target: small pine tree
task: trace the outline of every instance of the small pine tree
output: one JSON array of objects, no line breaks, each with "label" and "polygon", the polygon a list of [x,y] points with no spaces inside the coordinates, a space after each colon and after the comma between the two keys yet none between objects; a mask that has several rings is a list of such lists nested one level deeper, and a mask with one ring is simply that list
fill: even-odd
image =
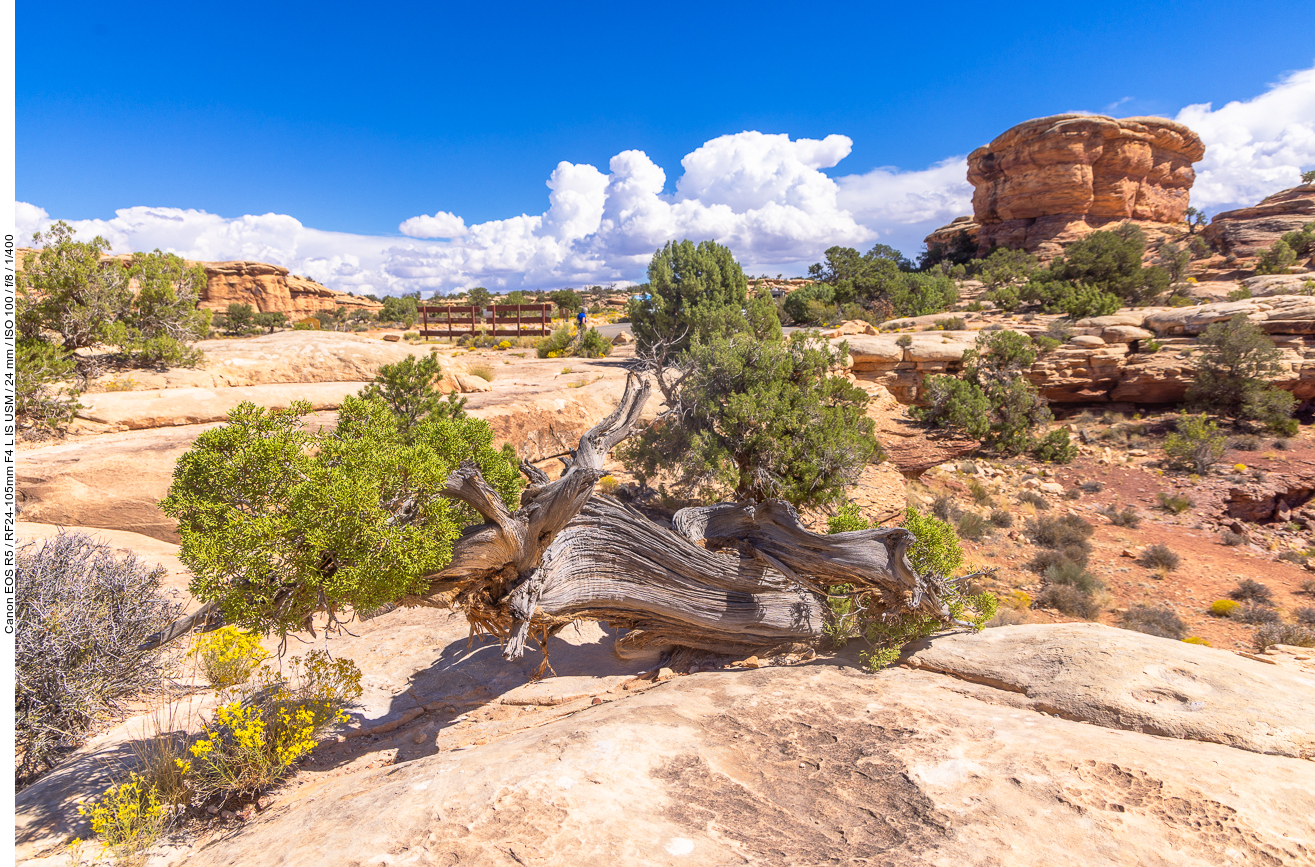
[{"label": "small pine tree", "polygon": [[1255,421],[1276,432],[1290,435],[1295,432],[1296,422],[1291,418],[1294,400],[1291,394],[1274,387],[1269,382],[1284,369],[1280,363],[1282,353],[1267,334],[1243,314],[1238,314],[1228,321],[1213,323],[1197,339],[1203,350],[1195,355],[1195,379],[1187,394],[1188,400],[1197,406],[1219,414],[1229,419]]}]

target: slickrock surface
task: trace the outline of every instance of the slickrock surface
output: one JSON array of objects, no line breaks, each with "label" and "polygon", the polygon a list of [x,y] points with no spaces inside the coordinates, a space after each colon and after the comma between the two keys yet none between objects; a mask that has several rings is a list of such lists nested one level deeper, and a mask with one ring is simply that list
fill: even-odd
[{"label": "slickrock surface", "polygon": [[[1019,248],[1049,258],[1061,253],[1063,245],[1111,224],[1132,220],[1153,232],[1174,229],[1183,220],[1194,175],[1192,163],[1201,159],[1205,149],[1199,137],[1184,125],[1158,117],[1117,118],[1068,114],[1030,120],[1010,129],[968,156],[968,181],[974,185],[973,205],[979,251],[998,245]],[[930,237],[943,241],[969,224],[960,222],[942,228]]]},{"label": "slickrock surface", "polygon": [[1204,233],[1207,240],[1225,252],[1240,256],[1253,256],[1268,248],[1285,233],[1302,229],[1307,224],[1315,221],[1315,184],[1307,184],[1281,191],[1266,198],[1253,207],[1224,212],[1214,216]]},{"label": "slickrock surface", "polygon": [[[591,627],[554,645],[554,661],[566,677],[527,684],[523,667],[503,664],[487,641],[468,650],[453,621],[430,611],[428,639],[419,612],[397,611],[361,625],[358,638],[331,638],[334,652],[355,657],[367,672],[367,707],[345,741],[329,746],[259,812],[223,824],[201,840],[161,850],[157,864],[221,865],[456,864],[747,864],[1054,865],[1080,859],[1090,865],[1297,865],[1315,859],[1315,763],[1288,755],[1313,735],[1309,716],[1294,712],[1315,697],[1315,680],[1303,670],[1093,625],[1023,626],[935,637],[910,657],[911,666],[867,674],[847,654],[786,667],[711,670],[636,683],[623,663],[607,660],[610,637]],[[19,852],[41,865],[59,863],[57,841],[81,830],[68,807],[79,790],[76,769],[89,776],[130,735],[126,725],[118,736],[90,746],[57,778],[19,795]]]}]

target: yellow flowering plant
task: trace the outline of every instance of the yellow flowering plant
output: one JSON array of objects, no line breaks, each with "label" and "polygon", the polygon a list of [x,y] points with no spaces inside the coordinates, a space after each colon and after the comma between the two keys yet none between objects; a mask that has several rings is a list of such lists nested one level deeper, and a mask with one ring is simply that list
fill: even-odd
[{"label": "yellow flowering plant", "polygon": [[259,636],[253,632],[241,630],[234,626],[230,625],[198,637],[188,655],[196,659],[203,675],[211,686],[217,689],[224,689],[244,683],[263,661],[269,658],[269,654],[259,643]]},{"label": "yellow flowering plant", "polygon": [[[127,781],[110,787],[101,798],[79,807],[77,812],[88,819],[93,833],[101,840],[103,853],[107,851],[116,865],[135,865],[144,863],[146,850],[159,838],[167,818],[154,787],[148,784],[140,774],[132,773]],[[76,848],[80,850],[80,841],[76,841]]]}]

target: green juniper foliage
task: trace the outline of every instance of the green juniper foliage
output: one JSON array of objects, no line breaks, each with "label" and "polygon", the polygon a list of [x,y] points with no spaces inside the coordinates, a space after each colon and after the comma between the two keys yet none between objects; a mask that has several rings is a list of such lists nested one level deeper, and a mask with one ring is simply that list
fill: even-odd
[{"label": "green juniper foliage", "polygon": [[1254,421],[1274,432],[1290,436],[1296,433],[1297,423],[1291,416],[1295,401],[1291,393],[1276,388],[1269,383],[1283,369],[1280,363],[1282,353],[1267,334],[1243,314],[1238,314],[1228,321],[1212,323],[1197,339],[1203,350],[1194,356],[1195,378],[1187,393],[1188,401],[1233,420]]},{"label": "green juniper foliage", "polygon": [[220,602],[228,621],[247,629],[284,634],[299,628],[316,609],[369,611],[425,588],[423,577],[446,565],[460,530],[481,520],[471,509],[440,495],[446,478],[464,460],[472,460],[511,510],[523,485],[512,448],[493,449],[493,432],[485,422],[464,417],[457,402],[440,403],[427,382],[428,360],[389,369],[361,396],[345,399],[336,429],[312,434],[299,419],[311,409],[303,402],[284,410],[265,409],[246,403],[230,411],[228,424],[203,433],[178,463],[171,488],[160,508],[180,522],[181,556],[195,574],[190,590],[199,600]]},{"label": "green juniper foliage", "polygon": [[1003,295],[991,298],[1009,310],[1019,302],[1038,303],[1046,312],[1062,312],[1073,319],[1113,313],[1123,306],[1150,303],[1167,290],[1171,279],[1171,272],[1159,266],[1142,266],[1146,243],[1145,234],[1135,225],[1125,224],[1112,231],[1097,231],[1067,247],[1064,256],[1053,261],[1048,268],[1035,271],[1014,297],[1012,289],[998,290]]},{"label": "green juniper foliage", "polygon": [[975,347],[963,355],[964,370],[961,377],[946,375],[928,377],[925,383],[926,406],[915,410],[914,415],[932,426],[959,430],[1004,455],[1016,455],[1037,448],[1037,456],[1043,460],[1068,461],[1077,453],[1064,431],[1053,432],[1038,443],[1032,436],[1032,430],[1049,422],[1052,416],[1044,400],[1023,375],[1034,363],[1038,349],[1034,341],[1019,332],[1004,330],[979,333]]},{"label": "green juniper foliage", "polygon": [[692,340],[704,340],[726,328],[728,318],[744,320],[743,312],[748,306],[747,281],[741,267],[728,248],[711,241],[697,243],[685,240],[670,242],[655,253],[648,269],[647,300],[631,300],[629,313],[638,353],[648,354],[661,347],[664,359],[672,359],[688,348]]},{"label": "green juniper foliage", "polygon": [[798,332],[787,341],[760,340],[746,334],[717,337],[691,346],[686,361],[686,374],[668,400],[673,409],[669,416],[623,445],[618,454],[643,485],[660,474],[673,473],[677,490],[684,495],[713,501],[729,496],[740,500],[779,497],[798,505],[816,506],[836,502],[867,464],[880,456],[880,447],[873,435],[874,422],[864,414],[868,395],[834,372],[847,349],[833,347],[809,332]]}]

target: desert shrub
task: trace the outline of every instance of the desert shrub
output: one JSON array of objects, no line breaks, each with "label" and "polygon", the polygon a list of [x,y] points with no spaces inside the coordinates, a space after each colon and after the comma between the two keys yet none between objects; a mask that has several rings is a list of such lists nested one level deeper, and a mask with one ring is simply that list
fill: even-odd
[{"label": "desert shrub", "polygon": [[1063,310],[1072,318],[1112,313],[1125,303],[1133,305],[1148,303],[1168,289],[1170,273],[1156,266],[1144,267],[1142,262],[1146,244],[1145,234],[1133,224],[1125,224],[1114,230],[1093,232],[1085,238],[1066,247],[1062,257],[1053,261],[1048,268],[1037,272],[1024,289],[1024,297],[1038,300],[1046,307]]},{"label": "desert shrub", "polygon": [[429,355],[422,358],[410,356],[397,363],[381,366],[375,379],[360,392],[361,398],[382,400],[395,417],[401,434],[405,437],[414,426],[429,418],[441,418],[458,419],[465,418],[465,398],[460,398],[454,390],[444,402],[432,385],[442,372],[436,356]]},{"label": "desert shrub", "polygon": [[1299,551],[1285,551],[1277,555],[1276,559],[1280,561],[1289,562],[1298,565],[1303,566],[1308,562],[1308,558]]},{"label": "desert shrub", "polygon": [[904,528],[915,535],[917,543],[911,547],[908,557],[915,570],[922,574],[930,573],[942,576],[953,576],[963,565],[963,553],[952,525],[933,516],[924,514],[910,506],[904,512]]},{"label": "desert shrub", "polygon": [[1300,586],[1300,591],[1306,595],[1315,597],[1315,579],[1307,579],[1302,582]]},{"label": "desert shrub", "polygon": [[1204,474],[1223,458],[1227,445],[1227,439],[1214,422],[1207,420],[1206,416],[1182,413],[1177,420],[1177,430],[1165,437],[1164,450],[1171,466]]},{"label": "desert shrub", "polygon": [[836,513],[828,519],[828,534],[834,534],[868,529],[872,526],[869,521],[862,517],[859,506],[854,503],[846,503],[839,508]]},{"label": "desert shrub", "polygon": [[621,446],[617,455],[642,485],[661,473],[682,497],[714,500],[733,495],[737,500],[781,497],[797,505],[824,506],[842,501],[846,490],[869,463],[884,455],[873,435],[874,423],[865,413],[868,394],[835,372],[846,350],[818,339],[815,332],[797,332],[785,341],[759,340],[744,333],[691,344],[678,383],[659,384],[672,411],[663,424],[650,426]]},{"label": "desert shrub", "polygon": [[195,659],[202,674],[213,688],[224,689],[244,683],[269,655],[259,644],[259,636],[230,626],[226,626],[198,637],[189,653]]},{"label": "desert shrub", "polygon": [[574,341],[574,335],[569,327],[556,328],[548,337],[542,339],[536,347],[536,353],[539,358],[548,358],[569,357],[571,347]]},{"label": "desert shrub", "polygon": [[1033,340],[1042,354],[1053,351],[1061,345],[1060,341],[1046,335],[1034,335]]},{"label": "desert shrub", "polygon": [[981,482],[974,479],[969,482],[968,487],[974,503],[980,506],[989,504],[992,500],[990,493]]},{"label": "desert shrub", "polygon": [[1228,598],[1241,602],[1247,602],[1265,605],[1273,605],[1273,593],[1270,588],[1252,579],[1243,579],[1235,588],[1228,593]]},{"label": "desert shrub", "polygon": [[1037,492],[1028,490],[1023,492],[1018,495],[1018,499],[1020,503],[1033,505],[1036,509],[1043,511],[1047,510],[1051,508],[1050,503],[1046,500],[1044,496]]},{"label": "desert shrub", "polygon": [[1093,573],[1080,563],[1066,559],[1062,559],[1047,568],[1044,573],[1047,584],[1060,585],[1074,587],[1082,592],[1090,595],[1104,589],[1104,583]]},{"label": "desert shrub", "polygon": [[1014,520],[1012,513],[1004,509],[993,509],[988,518],[991,524],[998,528],[1005,529],[1012,527]]},{"label": "desert shrub", "polygon": [[1231,531],[1224,531],[1221,536],[1221,543],[1227,546],[1232,547],[1241,546],[1247,542],[1247,537],[1241,534]]},{"label": "desert shrub", "polygon": [[1027,617],[1019,610],[1012,608],[999,609],[991,619],[984,624],[984,628],[993,628],[1005,626],[1019,625],[1027,622]]},{"label": "desert shrub", "polygon": [[1191,636],[1181,639],[1184,643],[1208,647],[1213,646],[1210,642],[1198,636]]},{"label": "desert shrub", "polygon": [[1107,505],[1098,512],[1108,518],[1113,526],[1128,528],[1136,528],[1140,525],[1141,517],[1139,512],[1131,505],[1120,509],[1113,505]]},{"label": "desert shrub", "polygon": [[[958,430],[1002,454],[1016,456],[1036,446],[1031,431],[1037,427],[1049,423],[1053,417],[1037,390],[1022,375],[1036,360],[1037,348],[1030,338],[1016,331],[1001,330],[980,333],[973,348],[963,355],[964,370],[961,376],[929,376],[924,383],[926,406],[915,410],[913,415],[929,425]],[[1062,445],[1057,438],[1047,448],[1047,454],[1062,455]]]},{"label": "desert shrub", "polygon": [[934,324],[936,329],[946,331],[966,329],[966,321],[961,317],[952,317],[935,320]]},{"label": "desert shrub", "polygon": [[1084,493],[1092,494],[1101,492],[1104,488],[1104,484],[1102,482],[1091,480],[1093,481],[1085,481],[1079,484],[1079,486]]},{"label": "desert shrub", "polygon": [[20,338],[15,344],[15,411],[20,429],[42,433],[56,429],[72,420],[79,405],[77,399],[81,391],[75,383],[77,364],[67,353],[47,341],[37,338]]},{"label": "desert shrub", "polygon": [[940,520],[945,521],[952,521],[960,514],[960,510],[951,495],[947,494],[942,494],[935,497],[931,505],[931,511],[934,516]]},{"label": "desert shrub", "polygon": [[1315,607],[1304,606],[1294,609],[1293,614],[1294,621],[1301,625],[1310,626],[1315,626]]},{"label": "desert shrub", "polygon": [[1278,623],[1280,619],[1278,612],[1270,606],[1254,603],[1247,603],[1240,606],[1231,613],[1231,618],[1247,624],[1254,625]]},{"label": "desert shrub", "polygon": [[1167,571],[1171,571],[1177,568],[1181,560],[1180,556],[1166,545],[1160,544],[1154,544],[1146,548],[1138,559],[1139,564],[1147,568],[1160,569]]},{"label": "desert shrub", "polygon": [[1157,493],[1157,502],[1162,509],[1173,514],[1181,514],[1190,510],[1193,506],[1193,501],[1187,495],[1173,494],[1161,491]]},{"label": "desert shrub", "polygon": [[1027,533],[1036,543],[1045,547],[1060,550],[1070,545],[1086,545],[1088,540],[1094,532],[1094,528],[1089,522],[1077,515],[1063,515],[1054,517],[1046,516],[1039,516],[1034,520],[1028,522]]},{"label": "desert shrub", "polygon": [[361,694],[359,669],[348,658],[331,661],[325,651],[312,651],[303,659],[294,656],[289,663],[291,675],[287,680],[268,667],[262,669],[253,687],[239,699],[221,705],[199,739],[192,745],[185,773],[198,801],[220,805],[253,798],[282,780],[294,764],[310,752],[325,729],[349,719],[342,709]]},{"label": "desert shrub", "polygon": [[1186,624],[1171,608],[1160,606],[1135,605],[1121,615],[1121,624],[1124,628],[1163,638],[1182,640],[1187,634],[1188,630]]},{"label": "desert shrub", "polygon": [[123,701],[157,682],[161,671],[157,652],[138,649],[144,640],[172,620],[181,609],[161,596],[159,583],[164,567],[149,568],[130,554],[118,559],[111,549],[83,533],[62,531],[55,537],[19,547],[15,557],[15,739],[20,754],[15,773],[23,784],[54,764],[63,750],[77,745],[88,728]]},{"label": "desert shrub", "polygon": [[[113,785],[98,798],[78,807],[79,814],[87,818],[93,834],[100,840],[103,854],[108,852],[116,865],[139,865],[145,863],[147,850],[158,840],[168,821],[168,817],[156,791],[141,775],[133,773],[123,782]],[[75,848],[80,850],[79,841],[75,841]]]},{"label": "desert shrub", "polygon": [[1297,431],[1297,423],[1291,418],[1295,400],[1292,394],[1275,387],[1270,383],[1282,369],[1282,353],[1266,333],[1242,313],[1227,321],[1212,324],[1197,338],[1202,350],[1194,356],[1195,376],[1187,395],[1188,400],[1201,407],[1231,419],[1258,422],[1273,432],[1291,436]]},{"label": "desert shrub", "polygon": [[1256,275],[1277,274],[1286,274],[1297,261],[1297,256],[1290,245],[1281,237],[1259,255],[1256,268]]},{"label": "desert shrub", "polygon": [[[747,282],[741,267],[728,248],[711,241],[694,242],[684,240],[669,242],[654,254],[647,271],[648,284],[638,290],[649,295],[647,300],[631,300],[628,313],[638,353],[642,358],[658,353],[657,364],[677,359],[694,341],[706,342],[715,335],[748,330],[755,311],[747,293]],[[771,320],[775,325],[775,335],[780,336],[774,305],[767,299]]]},{"label": "desert shrub", "polygon": [[955,524],[959,538],[975,541],[979,541],[989,535],[991,524],[978,513],[965,511],[956,519]]},{"label": "desert shrub", "polygon": [[590,328],[580,335],[574,354],[579,357],[588,358],[601,358],[609,355],[613,347],[612,343],[594,328]]},{"label": "desert shrub", "polygon": [[1065,549],[1043,549],[1036,552],[1025,568],[1043,576],[1052,567],[1070,563],[1075,563],[1084,567],[1090,554],[1088,546],[1084,543],[1069,546]]},{"label": "desert shrub", "polygon": [[1064,614],[1089,620],[1095,619],[1099,615],[1100,605],[1093,597],[1072,586],[1057,584],[1045,587],[1038,595],[1033,607],[1057,610]]},{"label": "desert shrub", "polygon": [[1063,499],[1071,501],[1081,499],[1081,491],[1075,487],[1064,490]]},{"label": "desert shrub", "polygon": [[1078,455],[1078,447],[1071,440],[1068,430],[1061,428],[1052,431],[1034,444],[1030,453],[1039,460],[1048,463],[1069,463]]},{"label": "desert shrub", "polygon": [[180,556],[192,571],[191,594],[202,601],[220,603],[227,623],[260,633],[298,631],[308,613],[322,608],[367,612],[429,586],[424,577],[450,561],[453,544],[463,528],[483,521],[474,510],[443,495],[446,479],[464,461],[472,461],[509,509],[515,510],[523,483],[513,448],[493,449],[493,431],[485,421],[430,413],[413,424],[382,398],[348,396],[341,405],[336,428],[310,433],[301,418],[311,407],[299,401],[286,409],[263,409],[246,402],[230,411],[227,424],[203,432],[178,462],[170,490],[160,507],[179,522]]},{"label": "desert shrub", "polygon": [[1236,450],[1252,452],[1259,451],[1262,445],[1262,441],[1258,436],[1252,435],[1244,435],[1233,437],[1229,442],[1229,447]]},{"label": "desert shrub", "polygon": [[896,339],[896,344],[902,348],[906,348],[912,345],[913,339],[911,335],[904,334]]},{"label": "desert shrub", "polygon": [[609,474],[600,478],[597,487],[602,494],[610,496],[615,495],[620,486],[620,482],[613,476]]},{"label": "desert shrub", "polygon": [[1001,604],[1008,608],[1018,610],[1024,610],[1030,608],[1033,602],[1031,595],[1024,591],[1019,589],[1015,589],[1006,594],[1001,600]]},{"label": "desert shrub", "polygon": [[1214,601],[1207,610],[1208,614],[1215,617],[1231,617],[1236,610],[1240,607],[1240,603],[1231,599],[1220,599]]},{"label": "desert shrub", "polygon": [[1253,642],[1257,650],[1263,651],[1274,645],[1285,645],[1301,647],[1315,647],[1315,629],[1299,624],[1293,624],[1272,623],[1262,625],[1254,631]]}]

